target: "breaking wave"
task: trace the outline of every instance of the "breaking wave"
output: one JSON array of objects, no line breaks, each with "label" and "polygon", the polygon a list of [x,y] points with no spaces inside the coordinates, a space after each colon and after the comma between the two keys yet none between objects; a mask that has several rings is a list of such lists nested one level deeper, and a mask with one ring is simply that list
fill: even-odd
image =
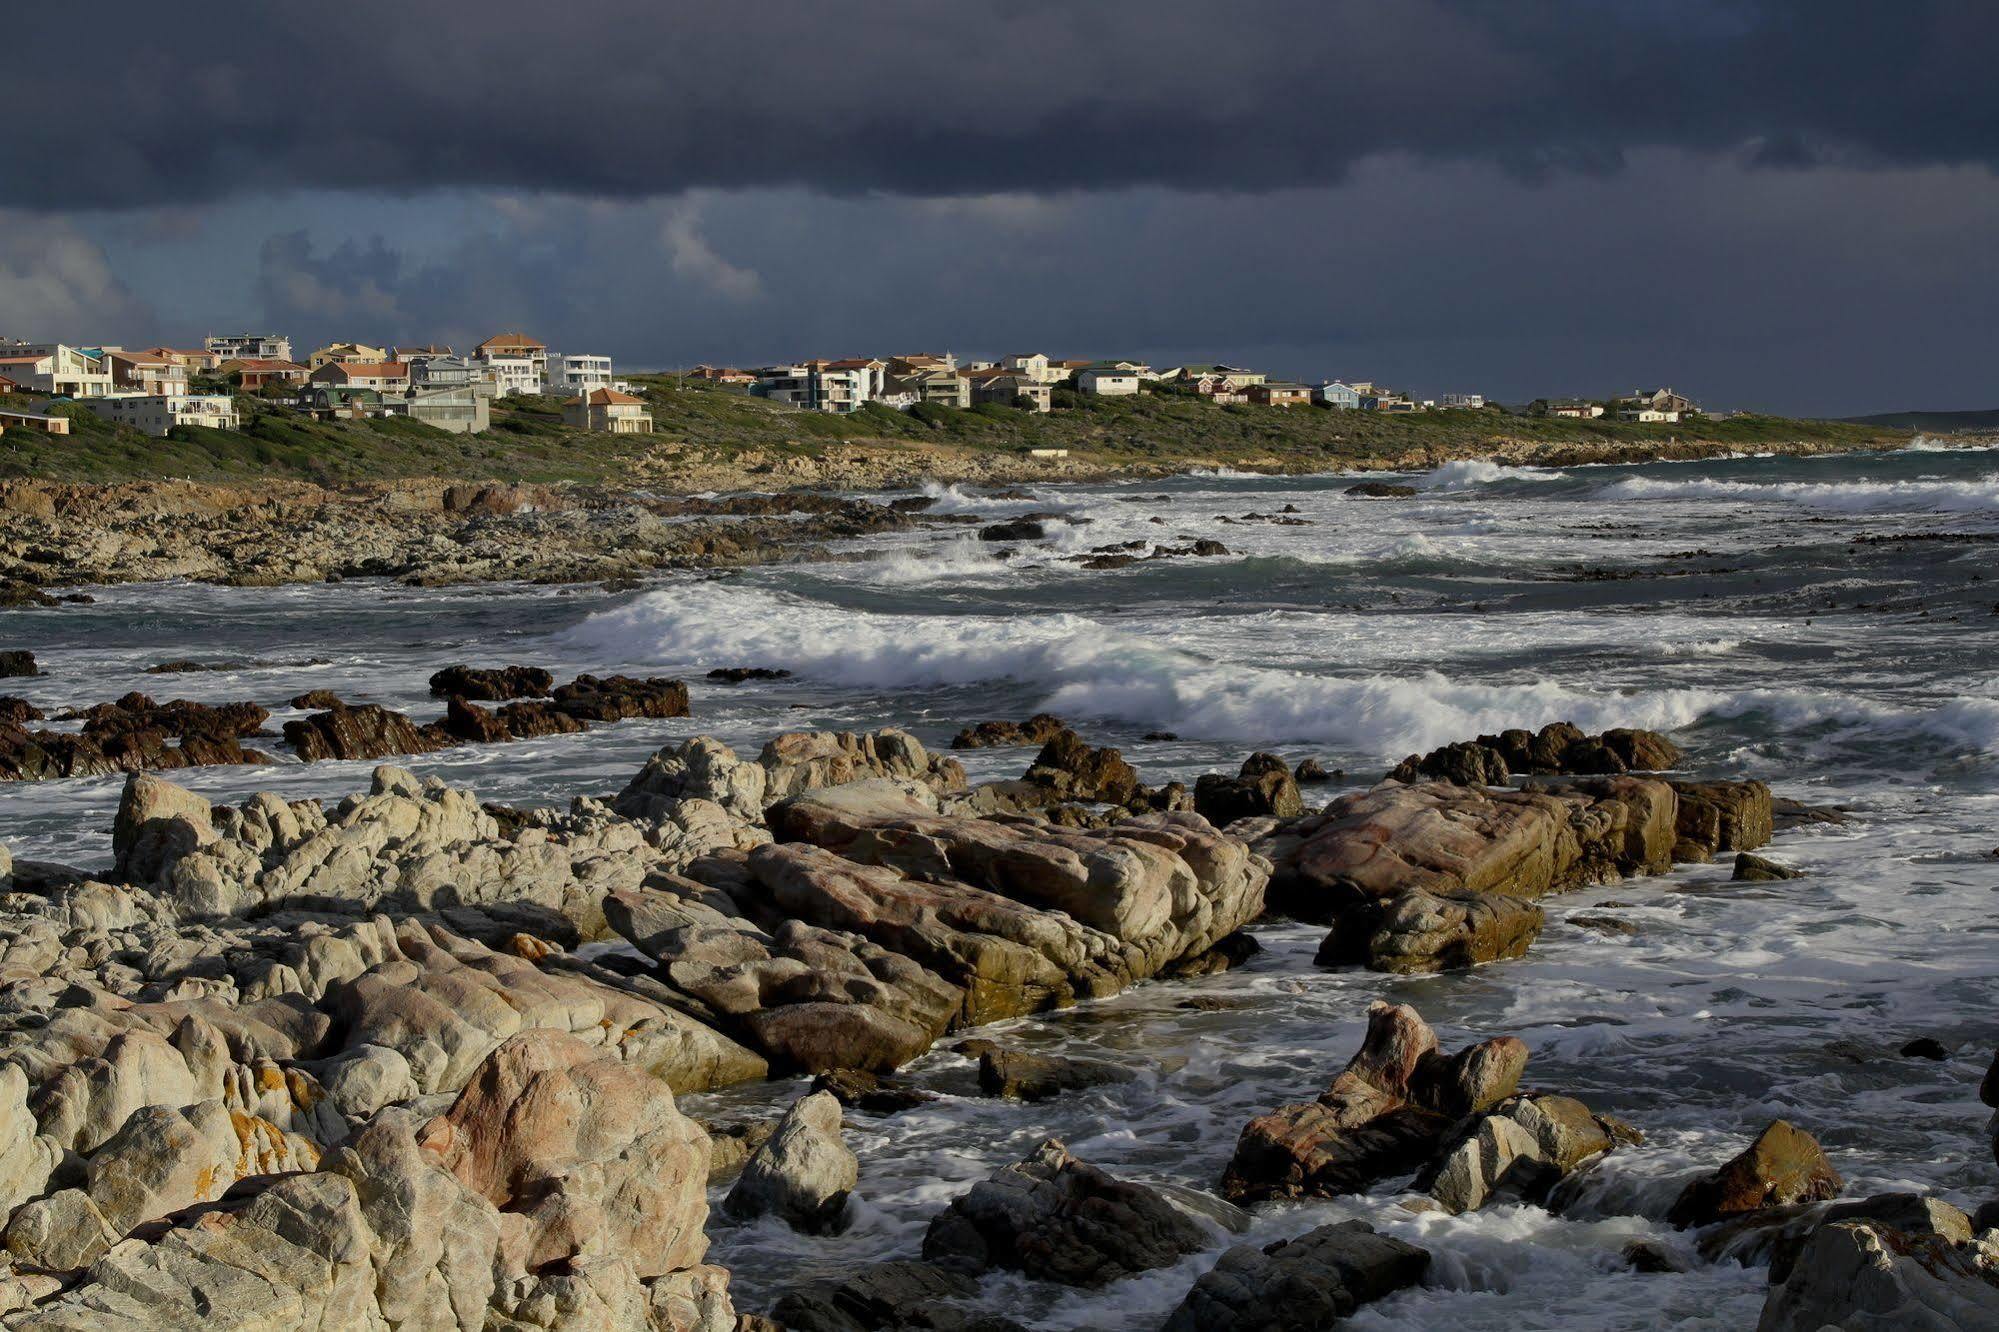
[{"label": "breaking wave", "polygon": [[700,585],[649,594],[591,617],[564,635],[568,646],[604,659],[683,669],[738,661],[788,669],[813,681],[876,692],[1013,682],[1040,691],[1040,706],[1062,714],[1172,730],[1191,739],[1329,743],[1390,759],[1476,734],[1566,718],[1592,731],[1617,725],[1672,731],[1711,718],[1759,719],[1779,728],[1890,737],[1925,735],[1971,751],[1999,752],[1999,700],[1960,698],[1921,713],[1812,691],[1669,688],[1623,693],[1580,689],[1558,682],[1466,683],[1441,675],[1336,677],[1309,672],[1228,664],[1073,613],[1023,618],[866,613],[770,591]]},{"label": "breaking wave", "polygon": [[1705,478],[1673,479],[1634,477],[1612,483],[1600,492],[1600,498],[1616,500],[1639,499],[1694,499],[1793,502],[1815,508],[1845,512],[1920,511],[1972,513],[1999,512],[1999,475],[1976,480],[1858,481],[1835,483],[1777,482],[1758,483]]},{"label": "breaking wave", "polygon": [[1565,472],[1543,468],[1503,466],[1486,460],[1471,459],[1448,462],[1433,469],[1422,478],[1427,489],[1447,491],[1469,489],[1498,482],[1537,482],[1566,480],[1569,476]]}]

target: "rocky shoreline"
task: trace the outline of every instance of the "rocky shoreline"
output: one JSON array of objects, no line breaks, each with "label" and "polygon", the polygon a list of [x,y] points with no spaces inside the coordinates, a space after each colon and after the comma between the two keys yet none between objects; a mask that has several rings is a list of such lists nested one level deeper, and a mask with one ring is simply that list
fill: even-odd
[{"label": "rocky shoreline", "polygon": [[[919,506],[877,504],[851,494],[917,487],[926,481],[989,486],[1159,478],[1209,466],[1291,475],[1326,470],[1419,471],[1462,459],[1545,466],[1714,458],[1740,446],[1710,441],[1581,443],[1493,439],[1470,446],[1431,445],[1349,457],[1236,454],[1212,459],[1036,458],[1024,453],[932,445],[830,444],[812,454],[745,451],[726,458],[675,448],[635,461],[627,489],[443,479],[396,480],[329,488],[298,481],[231,485],[159,480],[96,485],[0,480],[0,607],[59,605],[61,588],[181,579],[252,587],[376,577],[429,586],[514,580],[565,583],[639,579],[663,570],[735,567],[825,556],[822,544],[930,523]],[[1808,439],[1757,445],[1761,451],[1807,456],[1864,446]]]},{"label": "rocky shoreline", "polygon": [[[795,1285],[758,1313],[734,1309],[727,1270],[707,1262],[710,1185],[734,1222],[769,1217],[808,1236],[841,1231],[867,1181],[842,1136],[846,1109],[890,1115],[935,1095],[903,1084],[897,1070],[946,1039],[994,1023],[1242,963],[1258,921],[1284,916],[1326,928],[1319,964],[1399,974],[1501,964],[1533,947],[1548,896],[1733,854],[1739,879],[1788,871],[1754,854],[1787,828],[1843,816],[1782,800],[1759,782],[1697,780],[1664,736],[1553,725],[1448,745],[1308,811],[1298,784],[1322,774],[1264,753],[1194,784],[1151,786],[1119,755],[1045,716],[966,727],[962,747],[1033,750],[1020,779],[979,783],[905,733],[787,732],[749,758],[706,736],[661,748],[615,795],[578,795],[565,810],[514,810],[391,766],[331,805],[261,794],[221,807],[148,771],[127,778],[106,871],[0,859],[0,1327],[279,1329],[1015,1329],[1016,1322],[962,1308],[987,1273],[1099,1288],[1218,1247],[1257,1209],[1409,1181],[1396,1206],[1460,1214],[1502,1201],[1560,1212],[1603,1158],[1640,1149],[1645,1129],[1528,1082],[1529,1047],[1499,1034],[1447,1055],[1414,1008],[1377,1003],[1362,1048],[1318,1096],[1255,1116],[1211,1192],[1115,1177],[1051,1140],[948,1202],[910,1256]],[[1639,1273],[1723,1260],[1769,1267],[1763,1330],[1990,1326],[1999,1313],[1999,1204],[1970,1217],[1938,1199],[1905,1194],[1842,1200],[1842,1173],[1806,1131],[1778,1119],[1720,1168],[1689,1177],[1657,1219],[1687,1232],[1687,1245],[1627,1252]],[[1350,1222],[1225,1251],[1188,1288],[1167,1329],[1314,1328],[1427,1279],[1425,1249]],[[986,1095],[1057,1098],[1123,1073],[978,1037],[960,1042]],[[675,1097],[795,1073],[815,1086],[775,1122],[699,1125]],[[553,682],[512,669],[439,673],[453,698],[547,692]],[[1999,1106],[1999,1064],[1980,1095]]]}]

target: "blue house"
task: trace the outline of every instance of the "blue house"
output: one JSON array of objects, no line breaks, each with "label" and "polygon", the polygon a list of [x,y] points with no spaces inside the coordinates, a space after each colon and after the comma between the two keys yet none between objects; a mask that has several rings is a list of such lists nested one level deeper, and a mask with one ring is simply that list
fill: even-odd
[{"label": "blue house", "polygon": [[1356,388],[1340,381],[1328,381],[1312,388],[1312,401],[1318,405],[1347,410],[1359,410],[1362,405],[1362,396]]}]

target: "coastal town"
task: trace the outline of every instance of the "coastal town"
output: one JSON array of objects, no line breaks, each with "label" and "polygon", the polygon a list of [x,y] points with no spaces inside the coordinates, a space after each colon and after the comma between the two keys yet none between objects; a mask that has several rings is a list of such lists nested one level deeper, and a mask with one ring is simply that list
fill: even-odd
[{"label": "coastal town", "polygon": [[194,429],[240,430],[251,416],[285,412],[316,421],[398,419],[451,434],[481,434],[492,428],[494,403],[501,399],[554,399],[566,429],[592,433],[651,434],[658,393],[686,383],[730,391],[812,413],[974,411],[982,408],[1048,414],[1097,400],[1161,394],[1226,407],[1327,409],[1395,414],[1487,411],[1569,419],[1674,424],[1703,414],[1696,402],[1668,387],[1593,398],[1553,398],[1505,407],[1471,391],[1420,397],[1364,378],[1288,381],[1253,369],[1220,363],[1155,366],[1141,361],[1062,359],[1039,353],[1013,353],[994,360],[916,353],[878,357],[818,358],[746,369],[705,364],[657,375],[620,379],[609,355],[558,352],[522,331],[506,331],[463,353],[445,345],[407,346],[335,341],[300,356],[283,333],[249,333],[204,337],[199,347],[83,345],[0,338],[0,428],[68,434],[77,409],[156,438]]}]

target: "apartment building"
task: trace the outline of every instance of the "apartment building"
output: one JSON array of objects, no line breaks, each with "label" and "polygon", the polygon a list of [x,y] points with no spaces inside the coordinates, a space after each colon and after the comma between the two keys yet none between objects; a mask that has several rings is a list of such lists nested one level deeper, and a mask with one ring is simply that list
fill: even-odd
[{"label": "apartment building", "polygon": [[94,399],[83,404],[105,420],[130,426],[152,436],[163,437],[175,426],[184,425],[233,430],[241,427],[233,398],[225,395],[182,394],[132,394]]},{"label": "apartment building", "polygon": [[216,365],[227,359],[261,359],[289,361],[293,359],[292,344],[287,336],[272,333],[246,334],[209,336],[204,339],[204,349]]}]

